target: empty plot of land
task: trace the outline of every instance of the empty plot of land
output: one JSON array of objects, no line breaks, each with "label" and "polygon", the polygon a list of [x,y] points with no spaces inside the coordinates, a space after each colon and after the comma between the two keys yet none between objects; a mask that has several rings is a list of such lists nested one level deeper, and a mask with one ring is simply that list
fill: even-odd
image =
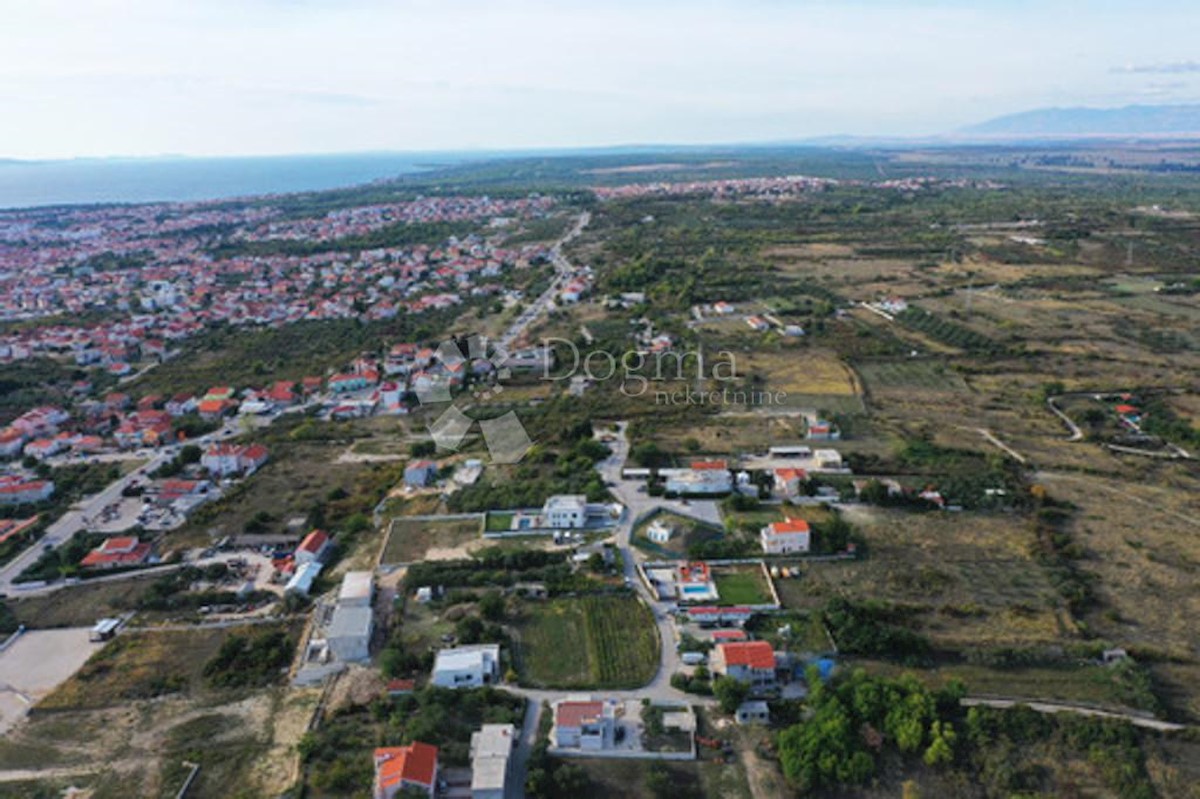
[{"label": "empty plot of land", "polygon": [[452,559],[463,555],[463,549],[467,544],[480,540],[482,522],[480,518],[472,516],[467,518],[439,519],[417,519],[401,517],[394,518],[391,522],[381,561],[385,565],[409,563],[425,560]]},{"label": "empty plot of land", "polygon": [[968,392],[969,388],[961,376],[938,361],[927,359],[912,359],[900,361],[861,362],[856,368],[871,393],[918,390],[928,392]]},{"label": "empty plot of land", "polygon": [[817,609],[833,598],[892,600],[912,610],[909,623],[940,645],[952,647],[1034,645],[1070,639],[1077,635],[1045,571],[1027,554],[1031,533],[1010,516],[983,514],[916,513],[874,510],[854,515],[868,541],[870,556],[864,560],[809,564],[799,579],[775,581],[785,608]]},{"label": "empty plot of land", "polygon": [[760,351],[748,353],[736,353],[734,365],[738,376],[743,378],[757,375],[765,379],[766,390],[787,392],[790,404],[797,404],[791,400],[795,396],[813,395],[824,396],[857,396],[860,392],[855,375],[835,354],[822,352],[787,348],[774,351]]},{"label": "empty plot of land", "polygon": [[67,586],[50,593],[7,601],[19,621],[31,629],[36,629],[92,626],[99,618],[115,616],[136,609],[139,600],[156,581],[155,575],[103,582],[86,581],[73,586]]}]

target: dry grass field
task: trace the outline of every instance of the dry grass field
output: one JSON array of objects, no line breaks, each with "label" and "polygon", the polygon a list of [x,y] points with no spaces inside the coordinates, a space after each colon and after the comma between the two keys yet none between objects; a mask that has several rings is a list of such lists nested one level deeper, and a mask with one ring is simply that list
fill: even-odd
[{"label": "dry grass field", "polygon": [[271,532],[280,532],[292,518],[306,518],[314,504],[336,491],[352,492],[361,474],[374,466],[367,463],[334,463],[346,447],[339,443],[291,443],[272,448],[272,459],[253,476],[236,486],[218,501],[200,509],[177,531],[171,533],[170,542],[176,545],[207,546],[218,537],[243,533],[247,523],[258,513],[265,511],[272,516]]},{"label": "dry grass field", "polygon": [[1019,519],[1004,515],[921,513],[858,508],[847,517],[862,530],[870,549],[870,557],[859,561],[809,564],[800,578],[776,583],[785,607],[814,610],[833,597],[892,600],[915,609],[914,625],[937,646],[949,648],[1041,645],[1078,636],[1047,577],[1028,554],[1030,535]]},{"label": "dry grass field", "polygon": [[148,702],[125,703],[106,709],[41,712],[0,741],[0,768],[21,769],[33,762],[62,774],[35,780],[0,783],[0,797],[59,796],[68,784],[83,789],[94,799],[124,799],[131,796],[176,796],[188,772],[184,759],[202,766],[187,796],[215,799],[237,796],[274,796],[284,791],[297,779],[299,762],[295,749],[319,701],[320,689],[279,689],[200,704],[190,699],[168,697]]},{"label": "dry grass field", "polygon": [[1157,481],[1119,481],[1100,476],[1063,473],[1041,474],[1037,477],[1054,496],[1078,506],[1076,529],[1088,552],[1085,567],[1100,577],[1098,588],[1104,611],[1088,620],[1098,633],[1113,639],[1171,655],[1192,658],[1200,645],[1200,631],[1194,623],[1200,612],[1200,481],[1182,465],[1159,465]]},{"label": "dry grass field", "polygon": [[387,565],[462,557],[472,543],[486,544],[481,537],[482,521],[478,518],[443,520],[425,520],[396,517],[390,521],[380,563]]},{"label": "dry grass field", "polygon": [[[130,701],[165,695],[201,696],[213,693],[204,680],[204,667],[229,637],[241,633],[234,627],[146,632],[128,632],[120,635],[91,657],[78,672],[39,703],[37,711],[93,709],[117,706]],[[278,625],[258,625],[247,629],[257,635],[273,629],[286,629],[290,626],[282,623]],[[298,630],[297,624],[291,624],[293,634]]]}]

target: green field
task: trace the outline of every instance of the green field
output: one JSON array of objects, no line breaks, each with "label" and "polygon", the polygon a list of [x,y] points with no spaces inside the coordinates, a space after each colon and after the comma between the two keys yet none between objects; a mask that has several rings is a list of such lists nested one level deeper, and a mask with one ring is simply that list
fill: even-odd
[{"label": "green field", "polygon": [[440,520],[434,519],[415,519],[397,517],[392,520],[381,560],[382,564],[412,563],[424,559],[427,552],[434,548],[455,549],[480,538],[481,521],[477,518]]},{"label": "green field", "polygon": [[924,359],[914,359],[905,361],[867,362],[856,365],[857,370],[865,383],[869,391],[883,391],[917,389],[936,392],[965,392],[969,390],[962,376],[947,368],[944,363],[938,360]]},{"label": "green field", "polygon": [[760,567],[756,565],[713,571],[713,578],[720,596],[719,605],[755,605],[770,604],[774,602],[765,577]]},{"label": "green field", "polygon": [[512,522],[515,514],[511,512],[487,512],[486,517],[485,528],[487,532],[509,532],[512,528]]},{"label": "green field", "polygon": [[516,659],[522,685],[549,688],[634,688],[646,684],[657,671],[660,655],[660,640],[650,610],[630,596],[588,596],[576,599],[559,599],[544,603],[526,603],[515,633]]}]

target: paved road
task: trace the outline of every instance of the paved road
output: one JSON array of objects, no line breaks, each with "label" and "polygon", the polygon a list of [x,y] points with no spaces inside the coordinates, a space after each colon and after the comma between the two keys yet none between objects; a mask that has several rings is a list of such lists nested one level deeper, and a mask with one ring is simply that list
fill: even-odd
[{"label": "paved road", "polygon": [[144,478],[146,473],[157,468],[169,458],[165,452],[155,456],[143,467],[117,480],[98,493],[80,501],[48,527],[44,536],[10,561],[0,569],[0,593],[12,593],[14,587],[13,580],[36,561],[44,549],[61,547],[78,531],[85,529],[84,518],[97,517],[104,506],[120,500],[123,489],[136,479]]},{"label": "paved road", "polygon": [[[158,468],[173,456],[174,448],[144,453],[134,457],[145,457],[149,459],[144,465],[115,481],[97,493],[81,500],[48,527],[44,536],[0,568],[0,593],[9,594],[20,590],[12,581],[22,572],[34,563],[45,549],[62,547],[75,533],[87,529],[83,519],[97,518],[104,507],[120,500],[124,489],[136,480],[145,480],[148,474]],[[188,442],[204,447],[207,443],[236,435],[244,422],[242,416],[228,419],[222,427],[211,433]],[[255,424],[269,424],[274,417],[264,417],[253,422]],[[43,590],[56,590],[63,587],[63,582],[57,582]]]},{"label": "paved road", "polygon": [[[636,489],[642,481],[624,481],[621,476],[629,451],[626,422],[619,422],[614,440],[606,443],[612,451],[609,457],[597,464],[597,468],[613,494],[626,508],[616,528],[617,548],[622,556],[625,580],[651,608],[660,637],[660,664],[654,676],[646,685],[636,689],[595,691],[590,693],[608,698],[640,700],[644,698],[662,702],[680,702],[692,705],[712,705],[716,700],[679,691],[670,685],[670,677],[682,668],[678,653],[675,625],[669,614],[660,609],[658,602],[637,576],[636,565],[641,559],[640,553],[630,546],[634,520],[657,506],[679,513],[695,512],[697,503],[686,506],[640,494]],[[513,783],[517,787],[516,796],[523,797],[528,760],[534,745],[543,701],[553,703],[570,695],[589,692],[579,691],[549,690],[504,686],[506,690],[526,698],[529,704],[514,758]]]},{"label": "paved road", "polygon": [[556,272],[549,286],[533,303],[523,310],[521,314],[495,342],[497,349],[507,351],[514,341],[518,339],[533,322],[545,312],[569,277],[574,272],[574,268],[562,253],[563,245],[578,236],[590,221],[590,212],[584,211],[578,218],[574,226],[554,244],[549,253],[549,258]]}]

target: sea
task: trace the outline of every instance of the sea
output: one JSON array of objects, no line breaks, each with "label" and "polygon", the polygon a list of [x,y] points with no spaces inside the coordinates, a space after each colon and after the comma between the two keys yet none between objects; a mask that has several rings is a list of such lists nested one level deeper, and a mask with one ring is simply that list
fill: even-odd
[{"label": "sea", "polygon": [[117,158],[29,161],[0,160],[0,209],[83,204],[210,200],[329,189],[358,185],[485,157],[480,153],[377,153],[357,154],[250,157],[172,158]]}]

